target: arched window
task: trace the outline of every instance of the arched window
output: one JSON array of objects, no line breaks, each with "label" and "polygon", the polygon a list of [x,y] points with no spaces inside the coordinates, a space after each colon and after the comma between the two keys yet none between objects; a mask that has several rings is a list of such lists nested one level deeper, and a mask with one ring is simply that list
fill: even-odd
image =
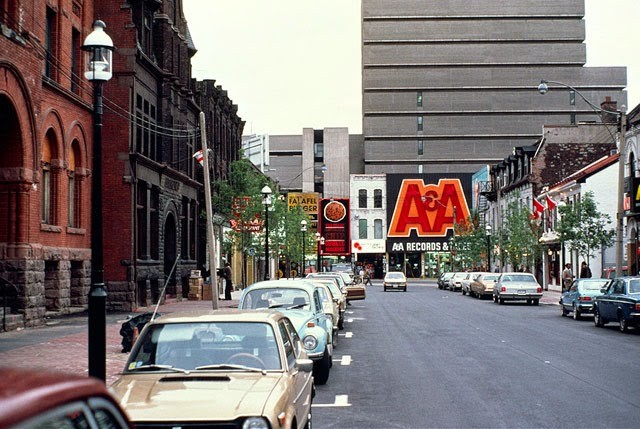
[{"label": "arched window", "polygon": [[52,176],[52,159],[55,159],[56,138],[53,130],[49,130],[46,135],[42,147],[41,170],[41,220],[42,224],[55,225],[55,191],[54,180]]},{"label": "arched window", "polygon": [[73,140],[70,152],[69,150],[68,169],[68,226],[77,228],[81,227],[81,200],[81,183],[76,176],[76,169],[80,167],[79,163],[80,157],[80,152],[78,140]]}]

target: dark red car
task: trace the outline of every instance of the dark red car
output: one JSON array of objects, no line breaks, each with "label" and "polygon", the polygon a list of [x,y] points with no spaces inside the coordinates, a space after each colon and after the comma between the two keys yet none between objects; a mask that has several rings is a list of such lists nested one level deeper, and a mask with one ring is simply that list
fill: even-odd
[{"label": "dark red car", "polygon": [[92,378],[53,372],[8,368],[0,368],[0,428],[15,429],[66,428],[65,427],[99,429],[124,429],[133,427],[125,413],[101,382]]}]

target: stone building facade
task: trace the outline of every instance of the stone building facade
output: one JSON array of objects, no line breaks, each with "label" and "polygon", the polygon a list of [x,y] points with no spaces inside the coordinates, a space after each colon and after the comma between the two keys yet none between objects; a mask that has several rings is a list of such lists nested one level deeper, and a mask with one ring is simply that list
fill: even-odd
[{"label": "stone building facade", "polygon": [[68,0],[49,0],[45,2],[3,1],[0,11],[0,140],[2,147],[0,154],[0,293],[7,295],[9,304],[2,316],[4,328],[41,325],[47,312],[66,313],[86,306],[90,280],[90,207],[92,140],[92,85],[82,77],[81,45],[85,37],[92,31],[93,3]]},{"label": "stone building facade", "polygon": [[512,148],[536,144],[542,124],[570,124],[599,120],[590,106],[574,92],[565,87],[550,83],[548,93],[542,97],[536,88],[541,80],[562,82],[576,88],[588,99],[596,102],[608,95],[620,105],[626,104],[626,69],[622,67],[586,67],[585,20],[584,0],[533,1],[529,0],[509,0],[498,2],[491,0],[362,0],[362,53],[364,153],[365,173],[391,173],[474,172],[486,165],[498,163]]}]

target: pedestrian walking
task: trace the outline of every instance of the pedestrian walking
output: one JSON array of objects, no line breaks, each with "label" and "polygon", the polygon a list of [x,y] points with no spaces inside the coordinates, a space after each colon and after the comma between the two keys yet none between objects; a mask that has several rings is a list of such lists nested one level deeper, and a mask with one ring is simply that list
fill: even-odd
[{"label": "pedestrian walking", "polygon": [[367,283],[368,285],[372,285],[371,277],[369,271],[365,269],[364,272],[364,284],[366,287]]},{"label": "pedestrian walking", "polygon": [[592,276],[591,270],[590,269],[586,262],[587,261],[583,261],[581,265],[580,276],[580,278],[591,278]]},{"label": "pedestrian walking", "polygon": [[229,261],[228,263],[227,261],[225,264],[224,272],[224,276],[226,281],[225,286],[225,296],[224,300],[231,300],[231,293],[233,289],[232,278],[232,272]]},{"label": "pedestrian walking", "polygon": [[574,277],[571,268],[572,267],[571,263],[567,263],[566,265],[565,263],[565,268],[562,273],[562,282],[563,290],[569,290],[571,286]]}]

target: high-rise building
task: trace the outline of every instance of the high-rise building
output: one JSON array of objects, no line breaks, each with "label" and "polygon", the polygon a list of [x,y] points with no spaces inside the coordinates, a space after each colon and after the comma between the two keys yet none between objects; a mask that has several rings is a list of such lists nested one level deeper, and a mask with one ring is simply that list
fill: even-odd
[{"label": "high-rise building", "polygon": [[[484,165],[498,162],[515,147],[534,144],[539,137],[544,124],[567,124],[600,120],[593,108],[581,98],[580,94],[597,106],[608,96],[620,106],[626,104],[626,67],[586,67],[584,0],[362,0],[362,35],[363,125],[365,173],[393,173],[476,172]],[[564,83],[578,90],[578,94],[565,87],[549,83],[551,89],[544,97],[536,90],[541,79]]]}]

